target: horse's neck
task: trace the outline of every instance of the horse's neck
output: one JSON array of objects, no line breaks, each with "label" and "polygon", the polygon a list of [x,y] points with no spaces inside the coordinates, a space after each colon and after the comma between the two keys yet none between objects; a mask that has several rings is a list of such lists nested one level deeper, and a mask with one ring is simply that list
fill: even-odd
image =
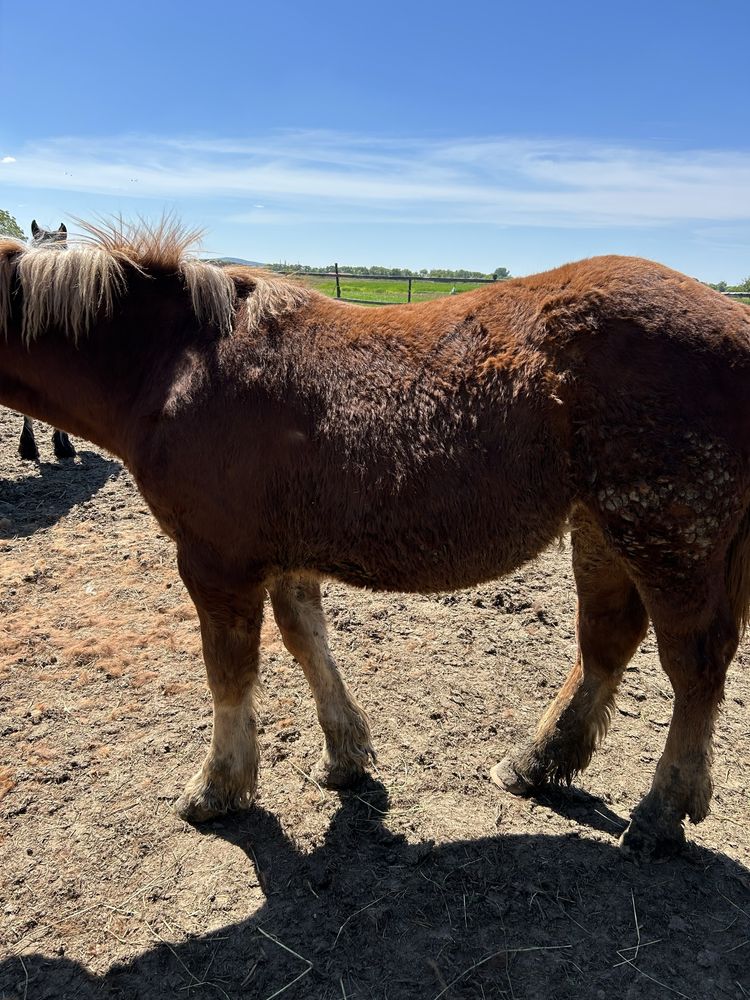
[{"label": "horse's neck", "polygon": [[11,329],[7,338],[0,340],[0,403],[91,441],[127,461],[132,424],[128,410],[143,375],[137,356],[129,365],[117,364],[113,351],[110,355],[97,341],[95,330],[90,338],[82,338],[78,344],[57,335],[44,335],[28,346],[23,343],[19,331]]}]

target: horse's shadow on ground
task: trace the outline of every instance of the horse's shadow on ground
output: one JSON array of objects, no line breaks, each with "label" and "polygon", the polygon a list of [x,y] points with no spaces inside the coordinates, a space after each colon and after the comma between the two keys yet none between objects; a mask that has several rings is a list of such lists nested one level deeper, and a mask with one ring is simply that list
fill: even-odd
[{"label": "horse's shadow on ground", "polygon": [[0,539],[28,536],[57,522],[74,507],[90,499],[110,479],[119,475],[122,470],[121,464],[90,451],[79,451],[76,461],[54,462],[22,463],[21,475],[12,479],[0,478]]},{"label": "horse's shadow on ground", "polygon": [[98,978],[74,961],[31,955],[0,962],[0,997],[53,998],[270,997],[417,1000],[496,997],[521,998],[647,998],[671,995],[690,998],[750,996],[750,872],[727,858],[693,846],[672,862],[639,866],[625,859],[612,842],[592,841],[579,825],[588,815],[603,817],[602,825],[625,821],[610,810],[576,806],[577,822],[568,835],[503,835],[441,844],[413,843],[387,829],[388,798],[381,784],[371,780],[353,794],[344,795],[322,846],[308,854],[298,851],[273,815],[261,808],[203,828],[194,835],[220,836],[246,854],[248,883],[261,886],[267,901],[253,917],[177,944],[162,942]]}]

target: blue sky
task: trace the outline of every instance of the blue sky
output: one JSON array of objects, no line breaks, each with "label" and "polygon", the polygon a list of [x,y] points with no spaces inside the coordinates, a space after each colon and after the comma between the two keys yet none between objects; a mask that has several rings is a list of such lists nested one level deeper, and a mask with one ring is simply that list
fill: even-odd
[{"label": "blue sky", "polygon": [[32,216],[45,224],[98,214],[156,218],[168,210],[205,229],[206,252],[271,261],[492,269],[501,265],[520,275],[584,256],[612,252],[649,256],[707,280],[741,281],[750,274],[750,3],[693,3],[516,2],[331,4],[131,0],[125,3],[0,0],[0,63],[5,81],[0,126],[0,203],[28,230]]}]

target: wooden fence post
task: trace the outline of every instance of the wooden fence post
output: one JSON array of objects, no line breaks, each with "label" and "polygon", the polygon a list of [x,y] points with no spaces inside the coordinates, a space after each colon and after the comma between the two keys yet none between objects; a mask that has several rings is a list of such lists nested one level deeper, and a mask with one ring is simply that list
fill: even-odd
[{"label": "wooden fence post", "polygon": [[339,276],[339,272],[338,263],[335,263],[334,265],[336,281],[336,295],[337,299],[341,299],[341,293]]},{"label": "wooden fence post", "polygon": [[412,279],[413,278],[409,277],[408,282],[408,296],[407,301],[410,303],[412,300]]}]

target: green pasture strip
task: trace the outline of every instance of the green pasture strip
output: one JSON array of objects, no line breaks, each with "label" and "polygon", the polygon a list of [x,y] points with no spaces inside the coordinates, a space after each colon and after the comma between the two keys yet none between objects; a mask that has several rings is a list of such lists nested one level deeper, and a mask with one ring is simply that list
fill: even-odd
[{"label": "green pasture strip", "polygon": [[[355,276],[340,278],[341,298],[348,300],[362,300],[367,304],[399,304],[407,302],[408,286],[408,279],[390,280],[380,280],[373,278],[359,279]],[[482,287],[484,283],[474,283],[470,281],[441,282],[436,283],[412,277],[412,302],[426,301],[450,295],[453,288],[458,293]],[[300,275],[299,279],[307,285],[331,297],[336,298],[336,284],[334,278],[306,275]],[[750,296],[733,300],[750,306]]]},{"label": "green pasture strip", "polygon": [[[341,297],[345,299],[359,299],[372,302],[374,300],[389,304],[406,303],[408,293],[408,280],[389,280],[340,278]],[[424,301],[449,295],[453,287],[457,293],[483,286],[478,283],[456,281],[454,284],[444,283],[433,283],[412,278],[412,302]],[[336,297],[336,288],[335,279],[324,278],[312,276],[301,276],[304,283],[331,297]]]}]

